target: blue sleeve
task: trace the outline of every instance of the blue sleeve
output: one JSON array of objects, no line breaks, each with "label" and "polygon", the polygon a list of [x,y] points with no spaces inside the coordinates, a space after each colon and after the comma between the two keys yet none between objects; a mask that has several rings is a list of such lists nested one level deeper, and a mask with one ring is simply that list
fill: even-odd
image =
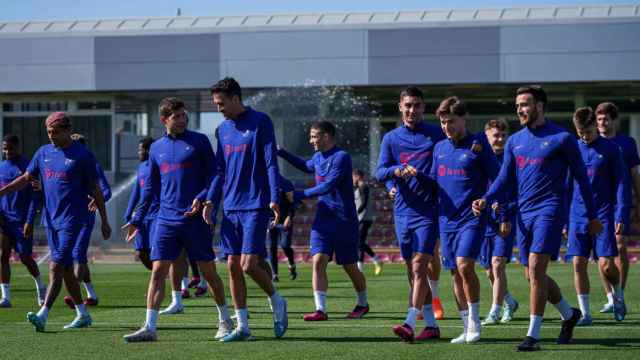
[{"label": "blue sleeve", "polygon": [[109,200],[111,199],[112,195],[111,189],[109,184],[107,180],[103,169],[100,165],[100,164],[96,162],[96,174],[97,172],[99,186],[101,190],[105,203]]},{"label": "blue sleeve", "polygon": [[270,192],[270,203],[278,203],[278,194],[277,189],[279,168],[278,170],[277,153],[277,149],[274,129],[272,121],[267,117],[266,117],[262,127],[260,137],[263,150]]},{"label": "blue sleeve", "polygon": [[586,208],[589,220],[596,219],[596,214],[595,207],[590,183],[586,171],[586,167],[582,159],[576,139],[572,136],[567,134],[562,143],[565,157],[570,169],[571,173],[579,187],[579,190]]},{"label": "blue sleeve", "polygon": [[294,190],[295,188],[292,182],[289,180],[285,178],[280,175],[279,177],[280,183],[280,185],[279,185],[283,192],[290,192]]},{"label": "blue sleeve", "polygon": [[611,159],[612,163],[613,177],[615,181],[616,205],[615,212],[615,222],[624,224],[625,227],[630,226],[631,191],[631,185],[628,172],[625,166],[621,150],[616,145],[614,155]]},{"label": "blue sleeve", "polygon": [[563,222],[566,226],[569,221],[569,217],[571,213],[573,204],[574,183],[574,179],[570,171],[566,177],[565,186],[566,191],[565,198],[565,204],[567,204],[563,212],[565,213],[559,214],[564,217]]},{"label": "blue sleeve", "polygon": [[349,169],[351,165],[349,157],[345,155],[341,155],[335,159],[337,160],[332,162],[332,166],[324,180],[315,186],[304,190],[305,191],[296,191],[294,194],[294,202],[302,199],[320,196],[328,193],[335,189],[339,181],[345,176],[351,176]]},{"label": "blue sleeve", "polygon": [[383,137],[381,145],[377,168],[375,174],[376,179],[380,182],[384,182],[393,179],[395,170],[399,168],[401,169],[403,166],[398,164],[394,158],[392,152],[390,136],[387,135]]},{"label": "blue sleeve", "polygon": [[28,224],[33,224],[34,222],[36,213],[38,208],[40,208],[42,200],[42,191],[34,191],[29,185],[28,187],[31,194],[31,198],[27,212],[25,222]]},{"label": "blue sleeve", "polygon": [[139,201],[140,197],[140,187],[139,183],[136,177],[136,180],[132,189],[128,202],[127,208],[124,215],[124,221],[127,222],[131,221],[131,217],[135,208]]},{"label": "blue sleeve", "polygon": [[144,179],[144,184],[140,191],[141,197],[138,207],[137,207],[133,218],[130,223],[138,227],[140,227],[147,214],[153,200],[154,191],[160,190],[160,174],[159,167],[152,152],[149,158],[150,172],[149,170],[148,178]]},{"label": "blue sleeve", "polygon": [[385,181],[384,184],[387,191],[387,193],[391,191],[391,189],[395,186],[395,182],[392,180],[388,180],[390,181]]},{"label": "blue sleeve", "polygon": [[640,157],[638,153],[637,143],[636,142],[634,138],[630,137],[629,136],[630,142],[629,140],[630,144],[629,146],[631,151],[629,152],[628,157],[628,164],[626,164],[628,168],[632,168],[636,166],[640,165]]},{"label": "blue sleeve", "polygon": [[213,203],[212,219],[215,221],[222,197],[222,191],[226,176],[226,164],[224,152],[219,136],[219,131],[216,129],[217,149],[215,156],[215,175],[209,187],[206,199]]},{"label": "blue sleeve", "polygon": [[213,181],[215,177],[216,173],[216,159],[215,154],[211,145],[207,137],[203,135],[202,138],[202,163],[204,168],[202,169],[205,179],[204,183],[205,185],[197,195],[196,198],[201,201],[204,201],[208,196],[208,192],[210,185]]},{"label": "blue sleeve", "polygon": [[87,151],[87,156],[84,157],[81,170],[84,178],[85,185],[89,194],[93,193],[94,188],[95,184],[99,186],[98,181],[98,177],[97,168],[98,164],[97,161],[91,152]]},{"label": "blue sleeve", "polygon": [[29,163],[26,169],[26,172],[30,174],[33,178],[37,178],[39,177],[40,167],[40,159],[42,151],[41,147],[34,155],[33,157]]},{"label": "blue sleeve", "polygon": [[[488,180],[493,183],[496,179],[500,171],[499,163],[495,154],[486,140],[484,142],[480,140],[481,149],[480,154],[480,161],[481,169],[485,174]],[[500,211],[500,215],[499,217],[500,222],[504,222],[508,221],[508,216],[511,214],[508,212],[507,195],[511,184],[508,183],[507,190],[499,193],[496,199],[503,211]]]},{"label": "blue sleeve", "polygon": [[484,197],[489,206],[495,202],[499,194],[506,192],[509,188],[510,184],[514,182],[515,176],[515,162],[511,148],[511,139],[509,139],[505,147],[503,164],[497,176],[485,194]]},{"label": "blue sleeve", "polygon": [[313,165],[313,160],[305,160],[302,158],[289,152],[282,148],[277,151],[277,154],[288,162],[293,166],[302,171],[306,173],[314,173],[315,169]]}]

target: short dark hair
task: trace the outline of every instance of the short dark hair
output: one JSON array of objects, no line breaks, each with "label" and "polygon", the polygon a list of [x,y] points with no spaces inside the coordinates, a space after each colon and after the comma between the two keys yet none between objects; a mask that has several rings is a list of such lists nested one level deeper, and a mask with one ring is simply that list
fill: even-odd
[{"label": "short dark hair", "polygon": [[524,86],[517,89],[516,94],[518,95],[527,94],[531,94],[536,102],[542,102],[546,107],[547,101],[547,95],[541,86],[537,85],[527,85],[529,86]]},{"label": "short dark hair", "polygon": [[362,178],[364,178],[364,172],[360,169],[357,168],[353,169],[353,174],[354,174]]},{"label": "short dark hair", "polygon": [[500,131],[507,132],[509,131],[509,127],[507,122],[505,120],[499,119],[491,119],[485,124],[484,129],[486,131],[490,129],[494,128]]},{"label": "short dark hair", "polygon": [[176,97],[167,97],[162,99],[159,105],[159,113],[161,117],[167,117],[171,116],[172,112],[180,109],[184,109],[185,105],[183,101]]},{"label": "short dark hair", "polygon": [[440,104],[436,111],[436,117],[442,117],[448,115],[452,115],[463,116],[467,114],[467,109],[465,103],[459,98],[455,96],[451,96],[443,100]]},{"label": "short dark hair", "polygon": [[139,144],[141,144],[144,149],[148,151],[149,150],[151,145],[154,141],[155,140],[151,137],[147,136],[139,140]]},{"label": "short dark hair", "polygon": [[573,122],[576,127],[582,129],[590,127],[596,125],[596,118],[594,113],[591,107],[580,107],[574,112],[573,117]]},{"label": "short dark hair", "polygon": [[410,86],[401,91],[400,96],[400,100],[406,96],[415,97],[417,97],[424,101],[424,96],[422,91],[417,87],[413,86]]},{"label": "short dark hair", "polygon": [[336,128],[335,127],[331,122],[322,120],[323,121],[318,121],[314,122],[311,126],[311,128],[330,135],[332,138],[335,137]]},{"label": "short dark hair", "polygon": [[211,95],[218,93],[223,93],[230,97],[234,95],[238,96],[239,100],[242,100],[242,93],[241,88],[238,82],[234,78],[230,77],[225,77],[213,85],[210,89]]},{"label": "short dark hair", "polygon": [[599,104],[596,108],[595,114],[597,115],[604,114],[609,115],[612,120],[618,119],[617,118],[619,113],[617,107],[614,103],[610,102],[604,102]]},{"label": "short dark hair", "polygon": [[84,135],[83,135],[79,133],[75,133],[71,135],[71,137],[73,140],[78,142],[85,146],[87,146],[87,141]]},{"label": "short dark hair", "polygon": [[20,144],[20,141],[18,136],[13,134],[8,134],[3,137],[3,142],[17,146]]}]

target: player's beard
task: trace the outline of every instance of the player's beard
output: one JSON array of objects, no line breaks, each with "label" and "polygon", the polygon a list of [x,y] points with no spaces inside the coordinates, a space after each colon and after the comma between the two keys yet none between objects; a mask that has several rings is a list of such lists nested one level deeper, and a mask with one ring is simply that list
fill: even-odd
[{"label": "player's beard", "polygon": [[528,114],[526,116],[525,120],[523,121],[521,116],[519,116],[519,119],[522,126],[526,126],[529,127],[534,124],[538,117],[539,114],[537,110],[538,109],[532,108]]}]

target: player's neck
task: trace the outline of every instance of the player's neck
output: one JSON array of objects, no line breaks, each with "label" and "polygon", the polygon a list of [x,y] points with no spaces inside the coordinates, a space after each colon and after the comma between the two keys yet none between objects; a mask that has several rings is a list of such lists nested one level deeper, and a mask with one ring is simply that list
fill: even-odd
[{"label": "player's neck", "polygon": [[415,131],[418,126],[422,123],[423,119],[416,119],[415,121],[411,123],[403,121],[404,126],[410,130]]},{"label": "player's neck", "polygon": [[244,116],[247,111],[247,107],[246,107],[242,104],[240,104],[236,110],[237,111],[233,111],[233,113],[229,115],[229,119],[232,120],[236,121],[240,119]]},{"label": "player's neck", "polygon": [[600,133],[600,136],[605,137],[603,138],[611,139],[617,136],[617,131],[615,130],[613,130],[607,133]]},{"label": "player's neck", "polygon": [[336,146],[335,142],[330,142],[332,143],[328,143],[321,149],[319,150],[323,153],[325,153],[335,148]]},{"label": "player's neck", "polygon": [[546,124],[546,120],[544,114],[540,114],[537,119],[533,122],[527,125],[530,129],[535,129],[543,126]]}]

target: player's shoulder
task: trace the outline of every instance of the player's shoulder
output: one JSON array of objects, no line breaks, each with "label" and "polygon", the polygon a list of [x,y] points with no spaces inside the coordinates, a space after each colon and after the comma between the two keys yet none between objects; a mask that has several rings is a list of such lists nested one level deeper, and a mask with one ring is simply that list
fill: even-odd
[{"label": "player's shoulder", "polygon": [[636,140],[632,137],[624,134],[617,134],[612,140],[621,146],[626,148],[626,147],[630,148],[634,147],[634,149],[637,145],[637,144]]}]

